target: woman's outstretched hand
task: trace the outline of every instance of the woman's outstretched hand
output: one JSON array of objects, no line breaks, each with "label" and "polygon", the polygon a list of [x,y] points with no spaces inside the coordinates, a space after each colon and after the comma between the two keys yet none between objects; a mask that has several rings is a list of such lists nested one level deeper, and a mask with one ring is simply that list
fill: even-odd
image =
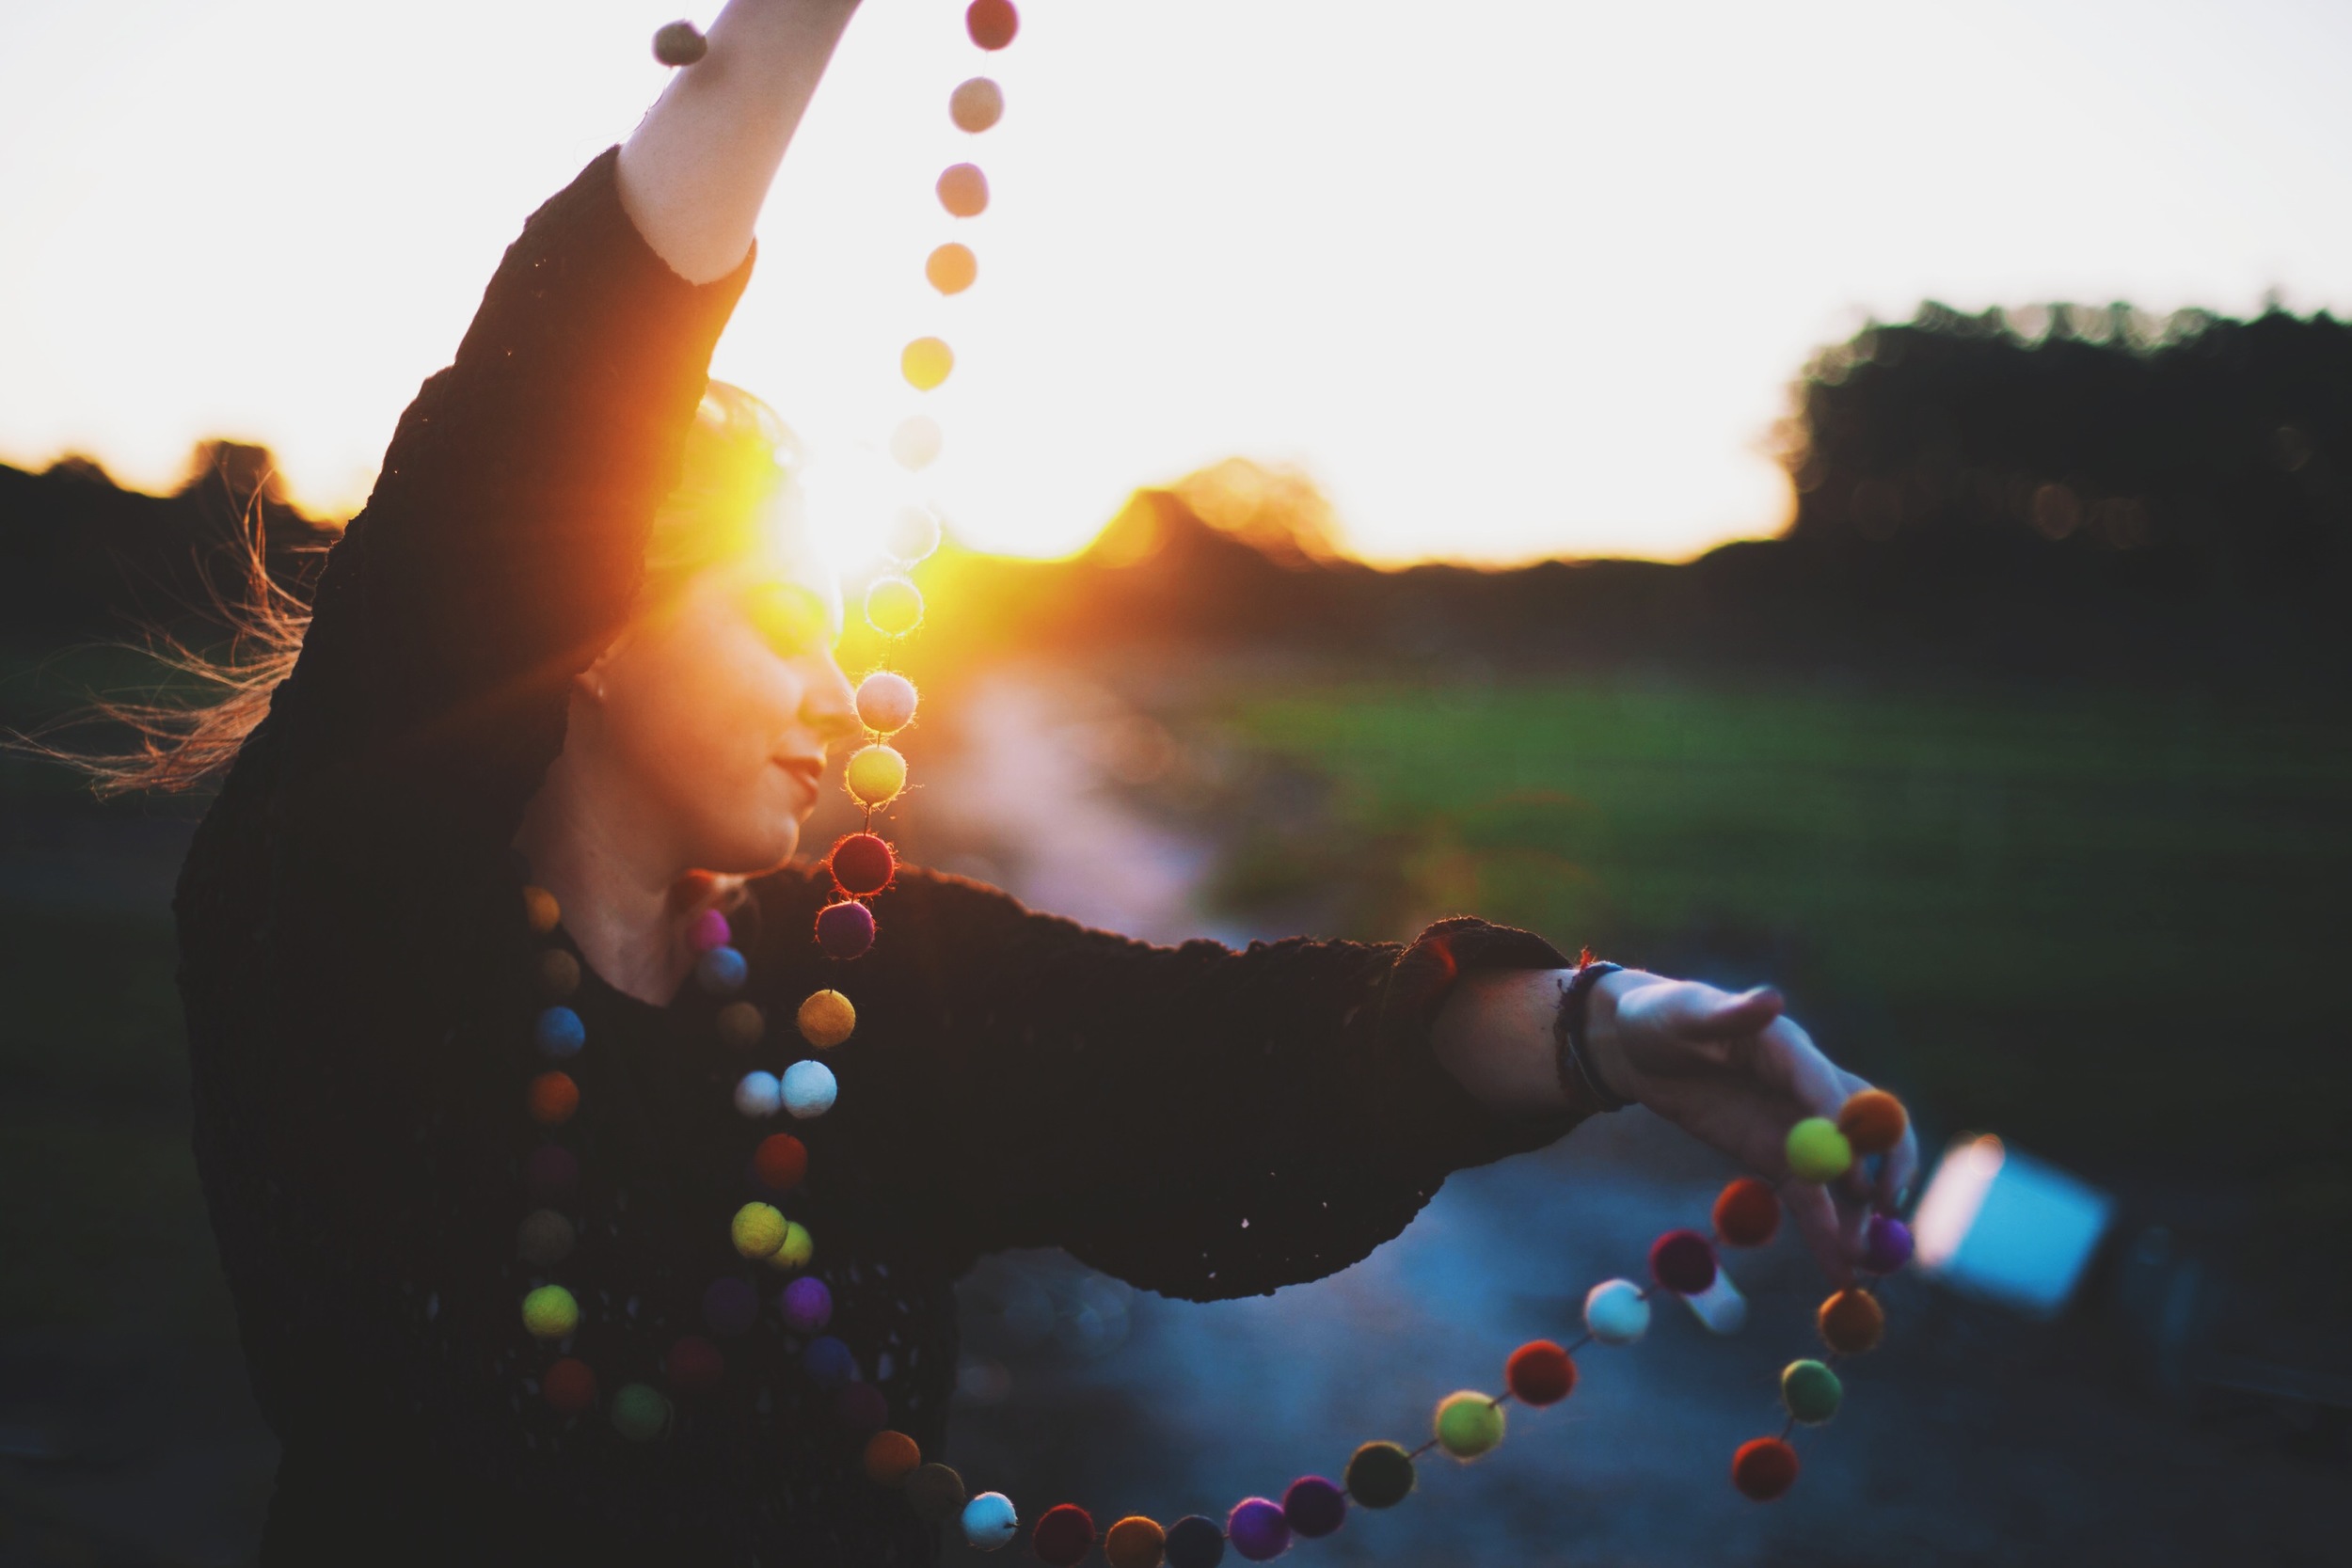
[{"label": "woman's outstretched hand", "polygon": [[[1861,1231],[1871,1207],[1893,1210],[1917,1171],[1916,1144],[1910,1132],[1881,1162],[1873,1178],[1862,1165],[1830,1188],[1787,1179],[1786,1138],[1790,1126],[1810,1116],[1835,1117],[1847,1098],[1868,1085],[1828,1060],[1785,1011],[1779,992],[1767,989],[1738,993],[1633,970],[1600,978],[1587,1000],[1587,1065],[1608,1089],[1639,1102],[1779,1186],[1786,1208],[1827,1275],[1842,1286],[1862,1255]],[[1438,1056],[1478,1100],[1505,1116],[1553,1113],[1568,1102],[1557,1075],[1552,1027],[1567,971],[1486,971],[1464,976],[1438,1020],[1431,1042]]]},{"label": "woman's outstretched hand", "polygon": [[1586,1033],[1592,1069],[1610,1089],[1634,1100],[1765,1178],[1778,1183],[1785,1207],[1827,1274],[1843,1285],[1862,1253],[1862,1227],[1871,1208],[1893,1211],[1916,1172],[1916,1143],[1911,1132],[1882,1160],[1874,1178],[1859,1161],[1849,1175],[1828,1188],[1788,1179],[1785,1136],[1794,1122],[1814,1115],[1834,1117],[1849,1096],[1870,1085],[1830,1061],[1785,1010],[1781,993],[1767,987],[1734,994],[1705,984],[1625,970],[1601,978],[1590,998]]}]

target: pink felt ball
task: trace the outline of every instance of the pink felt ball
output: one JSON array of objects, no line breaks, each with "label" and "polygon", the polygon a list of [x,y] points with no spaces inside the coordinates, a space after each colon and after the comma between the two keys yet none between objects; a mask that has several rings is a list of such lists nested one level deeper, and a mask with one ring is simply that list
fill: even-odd
[{"label": "pink felt ball", "polygon": [[782,1292],[781,1306],[786,1322],[798,1332],[814,1333],[825,1327],[832,1315],[833,1302],[829,1288],[820,1280],[809,1275],[793,1280]]},{"label": "pink felt ball", "polygon": [[1706,1237],[1688,1228],[1666,1232],[1654,1243],[1649,1258],[1652,1275],[1660,1286],[1685,1296],[1701,1294],[1716,1280],[1717,1263],[1713,1248]]},{"label": "pink felt ball", "polygon": [[699,913],[689,927],[687,943],[694,953],[701,954],[730,943],[732,936],[731,927],[725,916],[714,908]]},{"label": "pink felt ball", "polygon": [[867,907],[854,901],[843,901],[825,907],[817,917],[816,933],[818,942],[828,956],[837,959],[847,960],[858,958],[871,947],[875,934],[875,919]]}]

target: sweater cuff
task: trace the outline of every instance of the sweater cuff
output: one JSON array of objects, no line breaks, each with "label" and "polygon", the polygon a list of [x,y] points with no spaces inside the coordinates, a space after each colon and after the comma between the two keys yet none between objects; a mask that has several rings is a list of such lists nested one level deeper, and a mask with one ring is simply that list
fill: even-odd
[{"label": "sweater cuff", "polygon": [[1389,974],[1383,996],[1381,1024],[1388,1059],[1403,1064],[1407,1079],[1400,1104],[1410,1108],[1410,1127],[1398,1129],[1404,1144],[1423,1153],[1436,1175],[1487,1164],[1549,1145],[1565,1134],[1598,1107],[1581,1102],[1537,1117],[1503,1117],[1477,1101],[1436,1054],[1429,1040],[1437,1020],[1462,976],[1487,970],[1569,969],[1574,961],[1539,935],[1470,917],[1453,917],[1429,925],[1397,958]]}]

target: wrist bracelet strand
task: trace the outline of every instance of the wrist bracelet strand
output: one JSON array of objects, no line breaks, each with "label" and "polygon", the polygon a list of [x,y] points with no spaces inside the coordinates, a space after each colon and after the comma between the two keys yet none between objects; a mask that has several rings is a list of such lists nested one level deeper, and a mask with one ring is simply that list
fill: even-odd
[{"label": "wrist bracelet strand", "polygon": [[1590,1064],[1586,1030],[1590,992],[1602,977],[1622,970],[1622,965],[1594,958],[1586,950],[1570,978],[1561,986],[1560,1002],[1553,1027],[1556,1050],[1555,1065],[1564,1090],[1572,1101],[1579,1097],[1579,1085],[1604,1111],[1616,1111],[1635,1102],[1607,1087]]}]

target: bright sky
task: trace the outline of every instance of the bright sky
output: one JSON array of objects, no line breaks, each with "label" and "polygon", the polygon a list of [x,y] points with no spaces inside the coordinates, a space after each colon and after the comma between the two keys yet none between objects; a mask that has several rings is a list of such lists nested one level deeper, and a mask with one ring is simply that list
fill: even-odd
[{"label": "bright sky", "polygon": [[[1077,548],[1132,490],[1236,453],[1304,468],[1332,495],[1353,546],[1378,559],[1687,553],[1780,526],[1789,497],[1764,447],[1809,352],[1931,296],[1964,308],[2060,299],[2249,311],[2271,290],[2296,309],[2352,308],[2352,7],[2336,0],[1821,0],[1663,5],[1510,0],[1025,0],[1021,40],[987,57],[962,39],[960,0],[866,0],[767,209],[761,267],[714,367],[776,404],[842,485],[920,401],[946,428],[949,454],[924,477],[968,544],[1039,554]],[[197,437],[223,433],[272,445],[298,499],[327,512],[359,502],[402,405],[453,350],[499,254],[529,211],[633,124],[663,81],[647,41],[670,10],[612,0],[410,0],[396,7],[288,0],[119,0],[0,9],[0,455],[23,464],[80,449],[151,487],[177,482]],[[896,381],[898,346],[935,330],[959,351],[955,377],[925,401]],[[947,124],[948,89],[983,70],[1006,87],[1006,122],[976,139]],[[989,171],[994,210],[959,224],[930,196],[940,167],[969,156]],[[942,302],[920,280],[930,246],[952,235],[980,252],[981,284]]]}]

